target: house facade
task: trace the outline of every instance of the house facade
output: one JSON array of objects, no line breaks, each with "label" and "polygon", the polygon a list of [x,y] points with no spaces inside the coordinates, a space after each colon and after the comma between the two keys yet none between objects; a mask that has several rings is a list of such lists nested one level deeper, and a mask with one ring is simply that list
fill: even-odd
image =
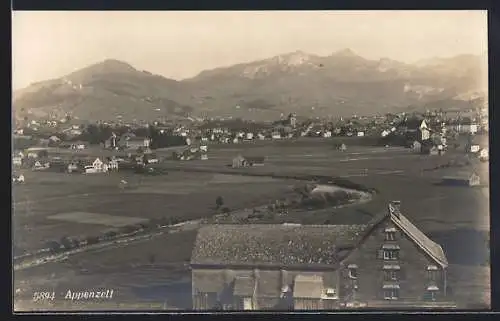
[{"label": "house facade", "polygon": [[388,211],[377,216],[366,225],[324,225],[320,226],[268,225],[229,225],[205,226],[199,230],[191,261],[193,306],[195,310],[221,309],[226,310],[330,310],[360,307],[412,308],[419,307],[453,306],[447,294],[446,273],[448,264],[441,246],[433,242],[400,213],[398,202],[389,204]]}]

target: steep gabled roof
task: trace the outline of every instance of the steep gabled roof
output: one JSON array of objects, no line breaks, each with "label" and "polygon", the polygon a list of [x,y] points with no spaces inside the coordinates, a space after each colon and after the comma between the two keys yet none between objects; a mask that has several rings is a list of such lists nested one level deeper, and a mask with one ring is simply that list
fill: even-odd
[{"label": "steep gabled roof", "polygon": [[391,204],[389,204],[389,212],[391,220],[394,224],[398,227],[419,247],[445,269],[448,266],[448,262],[444,252],[441,246],[430,239],[420,230],[403,215],[401,214],[398,206],[394,206]]},{"label": "steep gabled roof", "polygon": [[395,206],[390,202],[388,210],[377,215],[367,224],[367,227],[360,238],[357,247],[360,246],[379,224],[388,219],[394,224],[423,251],[444,268],[448,267],[448,262],[445,254],[441,246],[430,239],[401,213],[398,206]]}]

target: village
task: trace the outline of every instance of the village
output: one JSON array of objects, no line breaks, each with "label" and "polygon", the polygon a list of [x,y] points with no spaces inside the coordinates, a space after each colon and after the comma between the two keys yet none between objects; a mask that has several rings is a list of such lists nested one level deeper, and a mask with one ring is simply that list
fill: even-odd
[{"label": "village", "polygon": [[[469,298],[457,297],[457,260],[448,243],[441,245],[423,232],[441,225],[427,223],[418,213],[412,194],[431,200],[440,197],[460,198],[469,204],[476,204],[476,192],[488,186],[488,153],[486,108],[453,117],[440,111],[372,117],[355,116],[335,121],[303,119],[293,113],[269,123],[210,120],[182,125],[157,122],[149,124],[73,124],[33,121],[18,126],[14,134],[13,181],[17,189],[29,191],[26,195],[18,193],[14,213],[18,222],[17,230],[40,231],[33,233],[17,232],[16,259],[19,265],[26,261],[41,262],[26,270],[36,272],[38,264],[49,264],[62,275],[70,272],[50,261],[50,257],[75,252],[74,259],[91,254],[95,245],[117,250],[129,248],[126,254],[116,255],[116,261],[147,252],[151,249],[135,250],[123,240],[143,237],[166,230],[190,239],[176,243],[182,254],[167,258],[184,265],[179,278],[186,279],[186,288],[174,290],[179,296],[161,293],[169,309],[222,310],[251,310],[268,309],[289,310],[416,307],[425,308],[461,308]],[[461,217],[485,224],[485,216],[468,217],[471,206],[450,202],[442,204],[435,220],[444,220],[447,230]],[[294,242],[295,236],[314,244],[338,247],[334,263],[327,253],[318,253]],[[260,245],[276,244],[262,249],[271,256],[266,259],[242,245],[256,240],[257,235],[274,235],[278,239],[261,239]],[[278,247],[288,242],[298,245],[295,263],[272,252],[285,253]],[[53,193],[66,193],[76,198],[64,200],[38,188],[40,184],[59,184],[64,192],[54,185]],[[81,278],[102,276],[92,265],[80,269]],[[144,273],[157,273],[150,270],[162,254],[149,254]],[[371,284],[378,278],[370,268],[377,261],[385,284]],[[351,216],[356,207],[375,216],[367,222],[363,215]],[[321,226],[328,226],[332,244],[327,245]],[[26,215],[40,212],[36,228]],[[418,244],[427,255],[412,253],[412,244]],[[386,238],[380,240],[374,230],[384,229]],[[219,257],[224,248],[240,251]],[[45,202],[36,205],[25,197],[39,198]],[[143,217],[139,214],[145,203],[150,210]],[[413,187],[397,181],[404,178],[411,180]],[[293,184],[293,194],[282,184]],[[158,282],[157,277],[150,275],[147,282]],[[425,289],[415,289],[416,284],[428,284]],[[460,204],[461,210],[443,208]],[[402,200],[404,209],[400,213],[398,199]],[[254,255],[254,263],[244,261]],[[128,293],[135,283],[120,293]],[[65,233],[56,222],[63,222]],[[225,262],[231,256],[235,261]]]},{"label": "village", "polygon": [[[169,126],[158,121],[151,124],[116,124],[104,122],[97,125],[65,124],[71,117],[60,120],[32,121],[26,120],[24,124],[19,124],[14,131],[14,148],[12,160],[15,182],[23,169],[30,169],[36,171],[44,170],[71,173],[105,173],[114,171],[135,169],[160,162],[165,159],[184,161],[193,160],[208,160],[209,146],[215,144],[247,144],[270,140],[325,139],[335,141],[339,150],[345,151],[350,142],[367,146],[404,146],[416,153],[432,155],[442,155],[449,149],[459,149],[484,161],[488,161],[488,147],[478,143],[475,136],[488,132],[487,110],[483,107],[466,114],[462,113],[454,116],[440,111],[429,111],[423,114],[389,114],[385,116],[341,118],[336,122],[305,119],[301,122],[297,120],[297,115],[291,114],[277,121],[267,124],[238,121],[225,122],[210,120],[183,125],[173,124]],[[232,159],[233,167],[246,166],[263,162],[264,155],[255,155],[252,160],[243,160],[243,155],[234,155],[240,160]],[[466,137],[462,144],[457,143],[459,137]]]}]

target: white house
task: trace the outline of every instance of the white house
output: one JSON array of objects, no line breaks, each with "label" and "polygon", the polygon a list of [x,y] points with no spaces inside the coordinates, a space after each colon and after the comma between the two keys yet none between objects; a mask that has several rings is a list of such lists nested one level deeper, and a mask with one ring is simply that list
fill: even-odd
[{"label": "white house", "polygon": [[323,137],[326,138],[328,138],[332,136],[332,132],[330,131],[326,131],[323,133]]},{"label": "white house", "polygon": [[108,165],[103,162],[98,158],[96,158],[92,164],[92,165],[85,166],[85,173],[89,174],[92,173],[104,173],[108,171]]},{"label": "white house", "polygon": [[470,152],[472,153],[476,153],[480,151],[480,146],[476,144],[474,144],[470,146]]},{"label": "white house", "polygon": [[358,137],[364,137],[365,135],[364,131],[358,131],[357,134]]},{"label": "white house", "polygon": [[479,153],[479,156],[480,160],[485,161],[489,160],[489,150],[487,148],[483,148]]},{"label": "white house", "polygon": [[261,134],[263,133],[258,133],[258,135],[257,135],[260,141],[261,140],[265,140],[265,135]]},{"label": "white house", "polygon": [[14,183],[24,183],[25,181],[24,175],[20,174],[19,176],[14,176],[12,179]]},{"label": "white house", "polygon": [[246,134],[246,139],[248,140],[252,140],[254,135],[253,133],[249,132],[247,133]]},{"label": "white house", "polygon": [[273,132],[272,135],[272,139],[281,139],[281,134],[278,132]]},{"label": "white house", "polygon": [[22,158],[19,156],[14,156],[12,160],[12,164],[15,166],[21,166],[22,164]]},{"label": "white house", "polygon": [[469,130],[470,128],[470,133],[472,134],[476,134],[478,130],[478,125],[476,124],[471,124]]},{"label": "white house", "polygon": [[238,143],[238,137],[236,137],[233,139],[233,143],[236,144]]},{"label": "white house", "polygon": [[389,135],[390,133],[390,131],[386,130],[384,130],[383,132],[382,130],[381,137],[385,137]]}]

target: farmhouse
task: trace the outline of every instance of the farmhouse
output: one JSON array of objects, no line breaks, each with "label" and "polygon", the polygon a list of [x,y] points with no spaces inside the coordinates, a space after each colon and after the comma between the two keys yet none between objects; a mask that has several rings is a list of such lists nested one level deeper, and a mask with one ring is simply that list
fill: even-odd
[{"label": "farmhouse", "polygon": [[108,165],[106,164],[98,158],[96,158],[91,164],[87,165],[84,166],[84,171],[86,174],[97,173],[106,173],[108,170]]},{"label": "farmhouse", "polygon": [[232,163],[232,167],[234,168],[238,168],[248,166],[247,163],[246,159],[243,156],[239,155],[234,158],[233,157]]},{"label": "farmhouse", "polygon": [[479,157],[481,161],[487,161],[489,158],[489,152],[487,148],[483,148],[479,153]]},{"label": "farmhouse", "polygon": [[414,141],[411,147],[414,152],[417,153],[421,153],[422,149],[422,144],[418,141]]},{"label": "farmhouse", "polygon": [[87,143],[82,141],[75,141],[77,142],[73,142],[70,146],[71,149],[78,150],[82,150],[87,148]]},{"label": "farmhouse", "polygon": [[378,215],[365,225],[307,225],[303,226],[285,225],[207,225],[199,230],[191,260],[193,307],[196,311],[216,308],[242,310],[291,309],[299,310],[338,309],[346,307],[419,307],[448,305],[446,274],[448,263],[441,246],[433,242],[408,220],[399,210],[399,202],[390,202],[387,212]]},{"label": "farmhouse", "polygon": [[244,156],[249,166],[262,166],[264,165],[265,157],[259,156]]},{"label": "farmhouse", "polygon": [[232,163],[232,167],[235,168],[245,167],[252,166],[262,166],[264,165],[265,157],[259,156],[243,156],[239,155],[233,159]]},{"label": "farmhouse", "polygon": [[473,172],[471,173],[460,173],[454,176],[447,176],[443,177],[442,182],[443,184],[448,185],[469,186],[476,186],[480,185],[480,176]]}]

